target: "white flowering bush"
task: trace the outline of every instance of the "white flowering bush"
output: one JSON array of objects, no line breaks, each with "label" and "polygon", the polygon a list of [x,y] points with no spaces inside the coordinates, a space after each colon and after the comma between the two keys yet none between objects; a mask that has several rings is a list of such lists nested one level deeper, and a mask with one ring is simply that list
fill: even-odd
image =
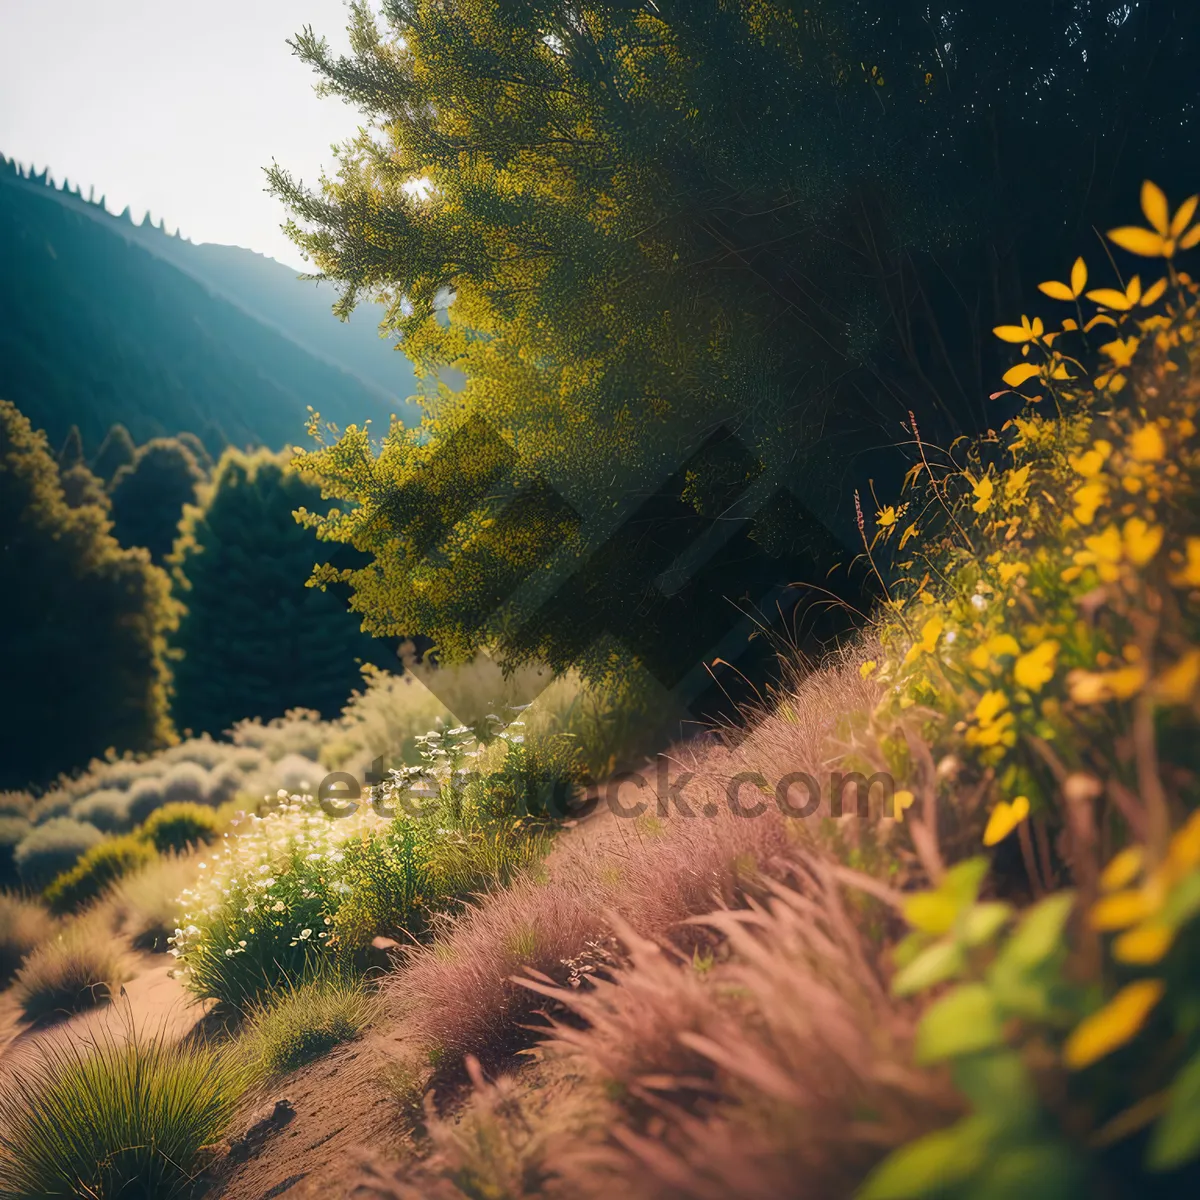
[{"label": "white flowering bush", "polygon": [[264,816],[245,816],[235,821],[214,853],[201,864],[200,881],[179,898],[184,911],[172,941],[171,953],[179,960],[181,977],[193,994],[239,1009],[282,981],[302,977],[325,950],[341,900],[350,889],[344,877],[345,844],[350,838],[368,836],[372,827],[383,822],[366,806],[353,815],[333,821],[304,797],[289,797]]}]

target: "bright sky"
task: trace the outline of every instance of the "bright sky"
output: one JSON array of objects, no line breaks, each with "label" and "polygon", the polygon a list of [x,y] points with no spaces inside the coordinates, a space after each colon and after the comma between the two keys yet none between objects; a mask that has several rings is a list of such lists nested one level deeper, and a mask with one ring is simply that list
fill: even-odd
[{"label": "bright sky", "polygon": [[339,49],[346,48],[344,0],[123,0],[0,0],[0,152],[40,171],[48,163],[55,181],[94,187],[114,213],[129,205],[138,222],[147,210],[193,241],[242,245],[301,268],[299,252],[279,230],[286,213],[264,190],[263,168],[274,159],[307,182],[315,183],[321,168],[334,166],[330,143],[352,136],[363,118],[337,99],[318,99],[311,90],[317,77],[294,57],[285,42],[307,23]]}]

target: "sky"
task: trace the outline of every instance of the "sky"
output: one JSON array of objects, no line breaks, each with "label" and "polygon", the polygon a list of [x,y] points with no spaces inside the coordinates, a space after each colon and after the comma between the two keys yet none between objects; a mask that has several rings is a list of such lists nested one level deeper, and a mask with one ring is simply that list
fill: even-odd
[{"label": "sky", "polygon": [[317,77],[294,57],[285,41],[308,23],[340,50],[347,46],[343,0],[116,0],[0,0],[0,152],[40,171],[48,164],[55,181],[69,180],[106,197],[107,208],[119,214],[128,204],[138,222],[147,210],[193,241],[241,245],[303,269],[299,252],[279,229],[286,215],[280,204],[264,192],[263,168],[275,160],[306,181],[315,183],[322,167],[333,169],[332,143],[352,136],[364,119],[337,98],[318,99],[312,92]]}]

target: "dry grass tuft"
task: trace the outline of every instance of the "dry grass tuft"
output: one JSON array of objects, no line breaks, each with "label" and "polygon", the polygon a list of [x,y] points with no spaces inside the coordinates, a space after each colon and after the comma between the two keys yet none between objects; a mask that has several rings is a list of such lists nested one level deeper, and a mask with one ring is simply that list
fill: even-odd
[{"label": "dry grass tuft", "polygon": [[109,1002],[130,975],[120,952],[98,919],[83,919],[70,924],[52,940],[34,948],[16,975],[14,992],[25,1018],[31,1021],[42,1021],[88,1009]]},{"label": "dry grass tuft", "polygon": [[51,940],[59,925],[42,904],[11,893],[0,893],[0,986],[7,985],[27,955],[40,945]]}]

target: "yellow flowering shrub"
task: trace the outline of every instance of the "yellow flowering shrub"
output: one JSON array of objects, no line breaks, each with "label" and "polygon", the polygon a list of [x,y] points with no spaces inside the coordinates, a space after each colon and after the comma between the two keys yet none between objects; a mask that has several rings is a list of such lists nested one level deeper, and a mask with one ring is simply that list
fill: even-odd
[{"label": "yellow flowering shrub", "polygon": [[922,1064],[946,1064],[970,1110],[957,1125],[904,1147],[884,1161],[859,1193],[864,1198],[1001,1195],[1118,1195],[1177,1178],[1182,1188],[1200,1166],[1200,817],[1196,810],[1200,689],[1200,287],[1175,261],[1200,242],[1196,196],[1172,210],[1160,189],[1147,181],[1140,196],[1147,225],[1112,230],[1107,237],[1121,250],[1150,261],[1151,269],[1090,289],[1088,265],[1078,258],[1067,280],[1039,285],[1064,315],[1024,317],[993,332],[1021,353],[993,400],[1025,402],[1004,428],[973,444],[936,452],[911,428],[919,459],[906,480],[907,502],[883,509],[873,527],[859,509],[865,554],[886,592],[881,655],[863,670],[885,686],[870,731],[892,764],[908,803],[894,810],[931,889],[907,896],[903,914],[913,932],[897,949],[893,989],[899,996],[932,992],[915,1047]]}]

